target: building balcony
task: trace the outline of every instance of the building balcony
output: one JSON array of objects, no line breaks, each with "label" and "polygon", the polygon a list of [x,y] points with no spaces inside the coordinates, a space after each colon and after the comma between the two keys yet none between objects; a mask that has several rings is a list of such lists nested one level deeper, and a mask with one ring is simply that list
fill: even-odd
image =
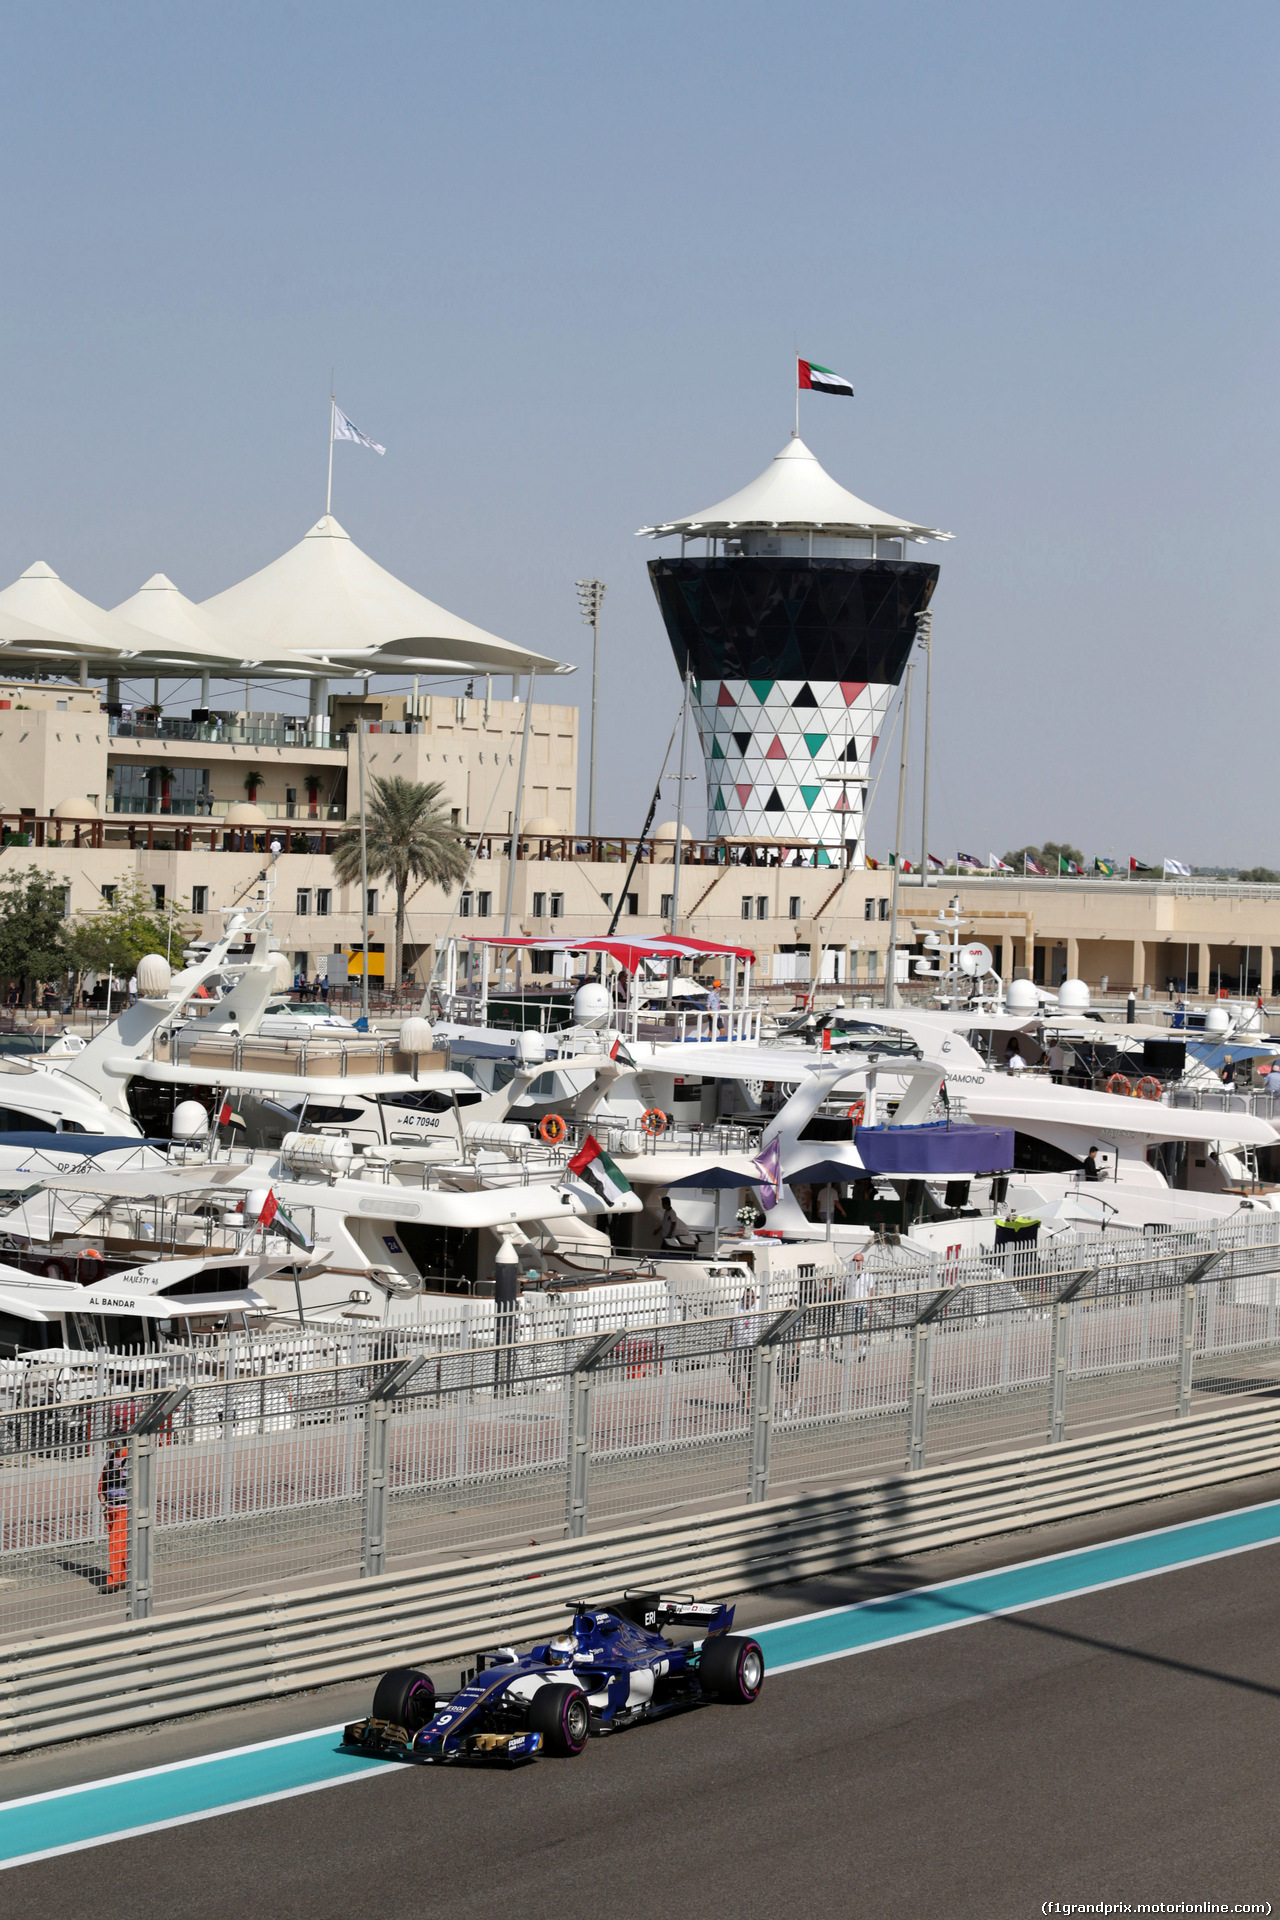
[{"label": "building balcony", "polygon": [[113,740],[163,741],[234,746],[322,749],[344,746],[343,740],[331,735],[329,716],[282,716],[278,718],[211,714],[207,720],[195,721],[145,711],[130,715],[108,715],[109,738]]},{"label": "building balcony", "polygon": [[[243,798],[237,800],[212,798],[186,799],[158,796],[118,795],[113,793],[106,796],[105,811],[109,814],[192,818],[215,822],[224,818],[233,806],[244,803]],[[260,799],[253,802],[268,819],[295,821],[302,825],[318,826],[345,820],[345,811],[340,805],[320,802],[316,811],[312,811],[307,800],[274,802]]]}]

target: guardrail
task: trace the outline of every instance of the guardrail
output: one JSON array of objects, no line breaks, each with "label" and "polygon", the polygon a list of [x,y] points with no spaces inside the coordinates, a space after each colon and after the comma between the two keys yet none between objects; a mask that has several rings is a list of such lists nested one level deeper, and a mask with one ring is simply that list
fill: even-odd
[{"label": "guardrail", "polygon": [[0,1650],[0,1752],[12,1753],[254,1700],[369,1677],[403,1661],[422,1666],[462,1659],[489,1645],[535,1639],[563,1622],[565,1596],[588,1591],[603,1598],[629,1587],[684,1586],[733,1596],[868,1564],[1244,1479],[1280,1469],[1280,1409],[1267,1407],[964,1464],[733,1509],[615,1528],[589,1539],[476,1555],[460,1562],[218,1605],[160,1619],[58,1634]]}]

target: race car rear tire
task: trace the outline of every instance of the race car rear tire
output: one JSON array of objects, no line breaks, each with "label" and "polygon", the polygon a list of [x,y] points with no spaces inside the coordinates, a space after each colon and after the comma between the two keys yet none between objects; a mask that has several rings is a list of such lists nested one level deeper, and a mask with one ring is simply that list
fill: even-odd
[{"label": "race car rear tire", "polygon": [[756,1641],[744,1636],[717,1635],[703,1642],[698,1669],[701,1687],[704,1694],[728,1703],[749,1704],[757,1698],[763,1682],[765,1666],[763,1653]]},{"label": "race car rear tire", "polygon": [[393,1669],[384,1674],[375,1691],[371,1718],[404,1727],[411,1736],[430,1720],[435,1710],[435,1690],[431,1678],[420,1671],[409,1669]]},{"label": "race car rear tire", "polygon": [[585,1695],[579,1687],[567,1684],[547,1683],[538,1689],[530,1703],[528,1720],[529,1728],[542,1734],[544,1751],[564,1757],[572,1757],[581,1753],[587,1744],[590,1727],[590,1709]]}]

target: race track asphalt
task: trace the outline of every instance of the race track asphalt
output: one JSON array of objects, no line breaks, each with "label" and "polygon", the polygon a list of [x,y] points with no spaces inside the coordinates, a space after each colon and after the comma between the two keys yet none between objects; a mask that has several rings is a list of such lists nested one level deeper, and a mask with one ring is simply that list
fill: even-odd
[{"label": "race track asphalt", "polygon": [[34,1920],[105,1911],[116,1920],[276,1915],[308,1920],[415,1914],[578,1920],[844,1915],[991,1920],[1041,1913],[1045,1901],[1270,1901],[1280,1889],[1280,1821],[1276,1809],[1280,1724],[1280,1547],[1265,1548],[772,1678],[753,1709],[709,1708],[597,1742],[578,1761],[544,1761],[517,1771],[388,1768],[339,1791],[323,1791],[13,1869],[0,1883],[6,1913]]}]

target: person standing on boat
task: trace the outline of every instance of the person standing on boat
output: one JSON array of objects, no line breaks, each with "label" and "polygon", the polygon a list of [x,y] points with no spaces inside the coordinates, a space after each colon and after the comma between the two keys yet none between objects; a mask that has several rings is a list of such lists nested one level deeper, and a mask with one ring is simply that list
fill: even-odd
[{"label": "person standing on boat", "polygon": [[124,1436],[118,1436],[114,1441],[104,1463],[99,1482],[98,1493],[103,1509],[108,1535],[108,1576],[105,1591],[110,1594],[125,1588],[127,1573],[129,1473],[128,1443]]}]

